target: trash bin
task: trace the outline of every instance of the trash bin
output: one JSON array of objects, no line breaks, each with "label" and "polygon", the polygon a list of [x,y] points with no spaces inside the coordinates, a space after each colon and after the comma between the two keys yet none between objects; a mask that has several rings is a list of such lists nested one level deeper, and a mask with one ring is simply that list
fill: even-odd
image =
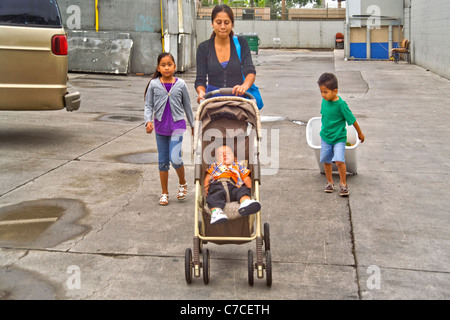
[{"label": "trash bin", "polygon": [[242,34],[237,34],[235,35],[240,36],[246,38],[248,45],[249,43],[250,51],[256,52],[257,55],[259,50],[259,45],[260,41],[259,38],[258,33],[240,33]]},{"label": "trash bin", "polygon": [[[321,117],[314,117],[309,120],[306,127],[306,137],[308,145],[314,150],[315,156],[321,173],[325,173],[323,163],[320,163],[321,137],[320,138],[321,122]],[[345,159],[347,171],[348,173],[357,174],[357,148],[360,143],[356,129],[352,126],[347,126],[347,142],[352,145],[345,147]],[[338,171],[337,167],[333,162],[332,169],[334,171]]]}]

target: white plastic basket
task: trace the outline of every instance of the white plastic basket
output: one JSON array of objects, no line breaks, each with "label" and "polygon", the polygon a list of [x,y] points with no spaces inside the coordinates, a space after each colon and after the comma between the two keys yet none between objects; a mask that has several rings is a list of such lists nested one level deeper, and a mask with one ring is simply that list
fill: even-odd
[{"label": "white plastic basket", "polygon": [[[320,138],[321,122],[321,117],[312,117],[308,122],[306,128],[306,137],[308,145],[314,150],[315,156],[321,173],[324,173],[324,167],[322,163],[320,163],[321,137]],[[357,150],[356,150],[360,143],[356,129],[352,126],[347,126],[347,142],[351,142],[351,146],[345,146],[345,160],[347,171],[348,173],[357,174]],[[337,167],[333,162],[332,169],[334,171],[338,171]]]}]

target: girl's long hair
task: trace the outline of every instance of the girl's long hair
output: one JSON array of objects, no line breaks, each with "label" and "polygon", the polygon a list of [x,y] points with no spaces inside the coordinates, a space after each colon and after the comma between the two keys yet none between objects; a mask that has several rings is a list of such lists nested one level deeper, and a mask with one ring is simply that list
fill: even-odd
[{"label": "girl's long hair", "polygon": [[175,60],[172,54],[168,52],[164,52],[160,54],[159,55],[157,59],[157,66],[155,71],[152,77],[149,81],[145,90],[144,96],[144,100],[150,83],[153,79],[163,76],[162,75],[158,70],[158,67],[163,57],[169,56],[174,63],[175,63]]},{"label": "girl's long hair", "polygon": [[[213,23],[215,18],[219,12],[225,12],[229,17],[234,27],[234,15],[232,10],[228,5],[224,4],[219,4],[214,7],[211,14],[211,22]],[[231,29],[230,37],[234,37],[234,33]],[[215,32],[213,31],[210,38],[216,37],[215,36]]]}]

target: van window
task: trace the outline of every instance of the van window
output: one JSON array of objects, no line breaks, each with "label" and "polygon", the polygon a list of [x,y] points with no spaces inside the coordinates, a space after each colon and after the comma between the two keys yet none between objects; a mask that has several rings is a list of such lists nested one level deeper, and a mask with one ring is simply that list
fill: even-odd
[{"label": "van window", "polygon": [[61,27],[62,24],[56,0],[0,0],[0,24],[7,25],[30,26],[55,27]]}]

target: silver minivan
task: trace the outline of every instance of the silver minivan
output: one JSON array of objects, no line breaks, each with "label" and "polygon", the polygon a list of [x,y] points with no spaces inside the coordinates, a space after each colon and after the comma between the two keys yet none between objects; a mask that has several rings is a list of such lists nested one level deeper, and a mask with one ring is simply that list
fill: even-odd
[{"label": "silver minivan", "polygon": [[81,102],[80,93],[68,84],[68,48],[67,39],[56,0],[0,0],[0,110],[56,110],[65,108],[69,111],[78,110]]}]

